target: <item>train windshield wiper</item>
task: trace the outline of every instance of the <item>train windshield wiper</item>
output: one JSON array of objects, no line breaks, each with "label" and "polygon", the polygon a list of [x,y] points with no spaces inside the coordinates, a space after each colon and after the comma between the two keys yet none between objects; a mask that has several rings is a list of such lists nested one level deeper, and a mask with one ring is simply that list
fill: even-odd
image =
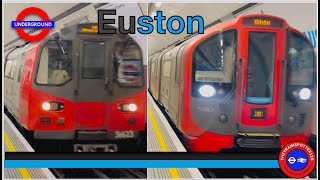
[{"label": "train windshield wiper", "polygon": [[66,61],[70,61],[65,50],[65,49],[62,44],[62,40],[58,37],[60,36],[55,36],[55,40],[61,51],[63,56]]}]

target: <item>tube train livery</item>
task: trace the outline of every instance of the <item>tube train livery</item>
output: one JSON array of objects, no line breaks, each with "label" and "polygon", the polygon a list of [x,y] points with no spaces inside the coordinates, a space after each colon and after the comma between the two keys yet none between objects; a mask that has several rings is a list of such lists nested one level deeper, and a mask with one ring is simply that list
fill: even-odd
[{"label": "tube train livery", "polygon": [[316,119],[316,69],[315,54],[311,42],[300,32],[289,26],[285,20],[278,17],[262,14],[254,14],[239,17],[216,25],[207,29],[204,34],[200,34],[185,41],[165,49],[149,57],[149,90],[154,98],[165,108],[172,121],[182,133],[188,149],[192,151],[209,151],[214,152],[234,148],[280,148],[291,141],[300,141],[307,142],[311,132],[311,121]]},{"label": "tube train livery", "polygon": [[16,47],[5,52],[4,96],[6,109],[14,116],[18,123],[26,129],[33,132],[35,139],[104,140],[139,139],[146,126],[146,68],[143,64],[142,52],[139,46],[130,36],[121,34],[109,35],[98,34],[97,24],[88,23],[67,27],[56,32],[36,43],[30,43],[22,47]]}]

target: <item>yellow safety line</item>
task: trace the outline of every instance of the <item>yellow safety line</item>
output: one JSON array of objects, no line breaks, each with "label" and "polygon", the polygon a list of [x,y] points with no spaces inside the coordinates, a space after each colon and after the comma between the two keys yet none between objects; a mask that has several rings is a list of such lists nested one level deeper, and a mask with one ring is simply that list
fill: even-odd
[{"label": "yellow safety line", "polygon": [[[162,137],[161,131],[153,114],[153,113],[149,106],[148,109],[148,114],[150,118],[158,141],[161,149],[164,152],[168,152],[168,148],[166,144],[163,135]],[[179,172],[178,172],[177,168],[168,168],[171,178],[180,178]]]},{"label": "yellow safety line", "polygon": [[[5,131],[4,132],[4,139],[5,143],[8,148],[10,152],[16,152],[16,150],[14,146],[9,138],[9,137]],[[21,175],[24,179],[31,179],[31,175],[30,174],[26,168],[18,168],[19,171]]]}]

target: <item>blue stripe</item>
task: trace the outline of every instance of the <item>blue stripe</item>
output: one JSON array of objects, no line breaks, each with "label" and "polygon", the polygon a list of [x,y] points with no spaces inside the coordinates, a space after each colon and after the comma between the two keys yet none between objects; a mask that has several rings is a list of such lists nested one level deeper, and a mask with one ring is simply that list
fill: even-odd
[{"label": "blue stripe", "polygon": [[279,168],[278,161],[276,160],[4,160],[4,168]]}]

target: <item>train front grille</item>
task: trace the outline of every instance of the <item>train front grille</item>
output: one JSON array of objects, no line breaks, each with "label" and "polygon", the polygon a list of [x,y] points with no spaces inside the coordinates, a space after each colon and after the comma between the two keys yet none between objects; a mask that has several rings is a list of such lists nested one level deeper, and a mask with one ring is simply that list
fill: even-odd
[{"label": "train front grille", "polygon": [[279,148],[279,139],[274,137],[239,137],[235,139],[235,142],[238,147],[245,148]]}]

